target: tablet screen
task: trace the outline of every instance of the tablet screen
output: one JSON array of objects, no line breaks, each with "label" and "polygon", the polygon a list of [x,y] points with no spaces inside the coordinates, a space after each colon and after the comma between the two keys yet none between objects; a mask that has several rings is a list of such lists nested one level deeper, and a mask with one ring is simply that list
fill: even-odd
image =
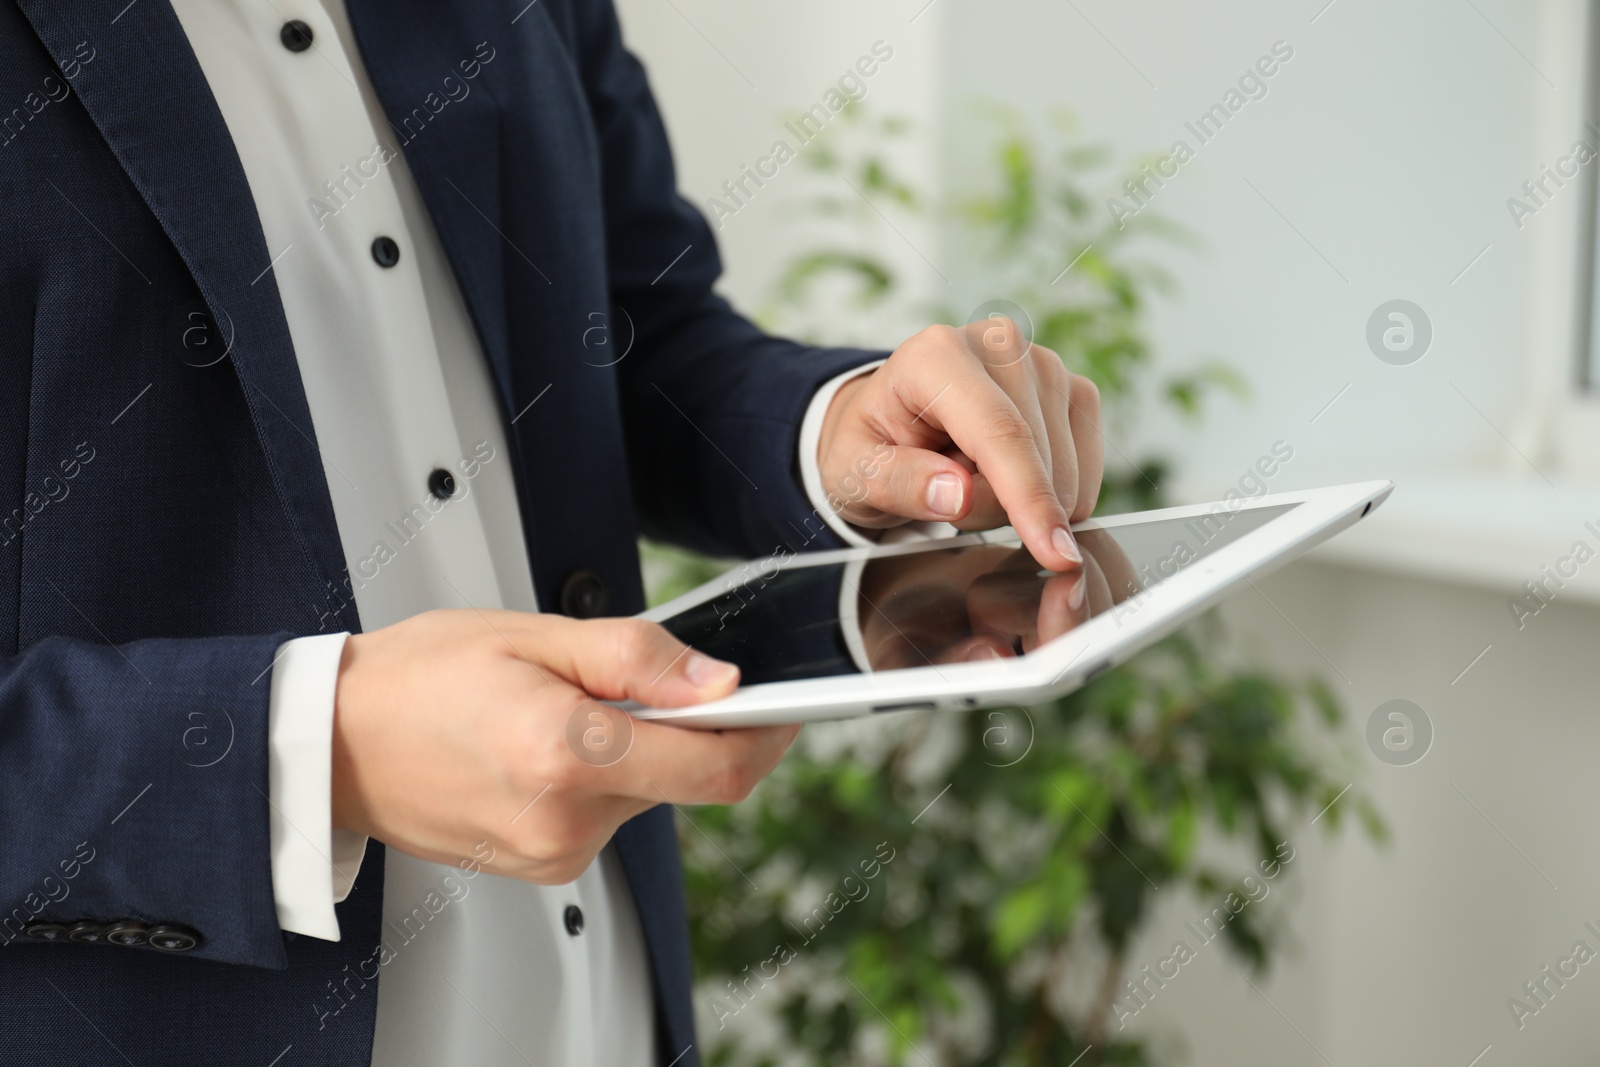
[{"label": "tablet screen", "polygon": [[665,620],[662,624],[686,644],[742,667],[744,685],[1023,656],[1099,614],[1137,610],[1139,594],[1298,506],[1285,504],[1229,512],[1220,506],[1204,516],[1137,521],[1116,527],[1080,530],[1076,538],[1086,560],[1081,570],[1058,575],[1044,570],[1017,541],[909,552],[837,564],[736,569],[723,578],[727,591]]}]

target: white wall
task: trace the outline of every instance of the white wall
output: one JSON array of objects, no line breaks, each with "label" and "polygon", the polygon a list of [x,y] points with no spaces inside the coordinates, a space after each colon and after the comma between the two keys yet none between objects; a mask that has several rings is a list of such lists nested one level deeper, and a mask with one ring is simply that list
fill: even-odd
[{"label": "white wall", "polygon": [[[1201,427],[1149,424],[1142,432],[1181,454],[1195,495],[1215,495],[1279,438],[1297,449],[1274,489],[1353,477],[1402,476],[1401,488],[1340,563],[1302,562],[1261,585],[1275,608],[1251,593],[1226,609],[1246,648],[1266,663],[1338,679],[1353,719],[1344,738],[1395,834],[1389,848],[1303,836],[1291,891],[1275,898],[1291,954],[1257,995],[1221,953],[1208,952],[1137,1021],[1164,1042],[1182,1034],[1191,1064],[1467,1064],[1492,1044],[1481,1063],[1592,1064],[1600,964],[1590,966],[1519,1033],[1504,1002],[1581,938],[1600,951],[1583,922],[1600,924],[1599,775],[1600,611],[1571,594],[1517,631],[1506,598],[1580,535],[1579,516],[1600,517],[1600,498],[1526,441],[1529,362],[1560,365],[1544,322],[1552,277],[1535,241],[1579,226],[1583,193],[1570,185],[1519,232],[1505,202],[1581,133],[1547,121],[1550,102],[1579,91],[1571,60],[1579,42],[1543,30],[1579,0],[1235,0],[1198,6],[1170,0],[938,0],[912,23],[924,0],[779,6],[718,0],[622,0],[629,37],[647,58],[679,152],[684,192],[703,201],[876,39],[891,40],[898,54],[873,87],[878,103],[940,130],[909,163],[936,187],[957,188],[972,174],[971,121],[958,105],[980,95],[1039,110],[1066,104],[1123,159],[1193,138],[1184,128],[1280,39],[1295,55],[1158,196],[1154,208],[1202,235],[1207,248],[1166,258],[1181,290],[1155,317],[1156,349],[1171,367],[1219,355],[1242,369],[1257,392],[1253,404],[1223,407]],[[721,232],[735,298],[753,307],[794,238],[776,198],[765,194]],[[1366,754],[1360,732],[1370,711],[1393,697],[1421,704],[1437,729],[1433,751],[1415,767],[1391,768]],[[1368,314],[1392,297],[1420,303],[1436,329],[1430,354],[1408,368],[1381,364],[1364,342]],[[929,295],[966,299],[982,287],[956,270],[953,292],[887,237],[885,247]],[[1184,901],[1155,921],[1137,955],[1161,956],[1197,902]],[[1521,442],[1563,487],[1554,497],[1500,435]],[[1383,521],[1410,531],[1405,553],[1385,553]],[[910,230],[917,248],[945,267],[935,233]],[[758,85],[752,90],[688,24],[690,20]],[[1406,476],[1436,487],[1407,513]],[[1475,574],[1470,545],[1497,553]],[[1521,485],[1475,480],[1490,466]]]},{"label": "white wall", "polygon": [[[1353,715],[1343,739],[1361,758],[1359,780],[1385,814],[1394,836],[1388,847],[1373,847],[1349,826],[1331,843],[1312,830],[1295,834],[1298,856],[1285,896],[1267,899],[1286,935],[1286,963],[1253,991],[1224,953],[1209,948],[1142,1012],[1135,1025],[1162,1037],[1182,1034],[1195,1067],[1241,1064],[1467,1064],[1492,1044],[1482,1063],[1575,1067],[1595,1062],[1595,1013],[1600,1010],[1600,961],[1589,965],[1520,1031],[1505,1003],[1581,939],[1600,951],[1584,922],[1600,925],[1600,851],[1595,848],[1600,717],[1594,715],[1600,612],[1557,604],[1515,633],[1500,594],[1325,565],[1301,564],[1261,584],[1271,604],[1252,593],[1235,600],[1225,614],[1261,656],[1286,670],[1330,676]],[[1393,768],[1366,756],[1361,734],[1372,708],[1399,697],[1421,705],[1435,727],[1434,747],[1415,765]],[[1183,900],[1150,926],[1134,958],[1160,958],[1206,904]],[[1457,682],[1456,677],[1488,642],[1494,647]],[[1323,655],[1350,677],[1350,686],[1339,685]],[[1283,624],[1273,605],[1304,631],[1304,638]]]},{"label": "white wall", "polygon": [[[1326,1],[1234,0],[1219,4],[1090,0],[1064,5],[1028,0],[951,4],[952,96],[982,93],[1041,106],[1065,103],[1078,111],[1089,134],[1115,145],[1120,159],[1165,149],[1182,137],[1197,155],[1156,197],[1151,208],[1198,232],[1209,248],[1195,256],[1170,256],[1182,293],[1157,316],[1156,349],[1173,366],[1219,355],[1242,369],[1257,391],[1255,403],[1212,419],[1200,430],[1154,428],[1156,438],[1180,442],[1195,468],[1220,472],[1241,469],[1280,437],[1299,447],[1302,482],[1379,472],[1399,456],[1406,464],[1449,463],[1494,449],[1500,439],[1450,386],[1452,381],[1494,422],[1507,425],[1519,394],[1528,242],[1511,224],[1503,201],[1571,140],[1534,144],[1532,107],[1550,88],[1471,6],[1455,0],[1410,0],[1402,5],[1340,0],[1311,22]],[[1413,299],[1430,314],[1437,332],[1430,355],[1412,367],[1391,367],[1376,360],[1363,341],[1367,317],[1378,304],[1393,298]],[[1268,96],[1250,103],[1205,147],[1184,129],[1280,39],[1295,53],[1268,82]],[[1474,0],[1518,47],[1531,54],[1539,46],[1526,1]],[[1352,388],[1313,426],[1310,419],[1349,382]],[[1459,282],[1451,282],[1487,244],[1491,249]],[[999,53],[1005,62],[981,64],[966,58]]]},{"label": "white wall", "polygon": [[[759,4],[727,0],[619,0],[625,38],[645,62],[674,143],[681,193],[705,211],[708,198],[723,197],[722,183],[739,179],[742,165],[752,165],[780,139],[799,149],[800,142],[784,124],[819,102],[849,68],[881,41],[894,53],[867,82],[866,102],[875,110],[906,115],[925,130],[934,130],[939,116],[937,88],[943,55],[943,0],[924,10],[926,0],[862,3],[849,0],[819,0],[797,5]],[[722,218],[716,235],[727,267],[721,290],[747,313],[755,313],[769,300],[776,273],[787,259],[813,245],[816,223],[796,221],[798,203],[819,190],[797,161],[753,194],[735,216]],[[913,291],[926,291],[932,271],[923,257],[937,247],[937,237],[927,221],[895,215],[895,224],[904,234],[885,242],[883,253]],[[934,176],[936,137],[906,144],[896,163],[923,179]],[[901,337],[891,331],[858,340],[891,348]],[[822,138],[837,138],[832,125]]]}]

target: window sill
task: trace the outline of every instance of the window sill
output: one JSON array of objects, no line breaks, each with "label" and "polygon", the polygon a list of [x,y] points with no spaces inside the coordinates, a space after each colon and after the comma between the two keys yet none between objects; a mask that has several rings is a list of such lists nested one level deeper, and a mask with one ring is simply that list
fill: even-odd
[{"label": "window sill", "polygon": [[[1600,488],[1565,479],[1553,487],[1530,472],[1527,478],[1499,471],[1433,471],[1388,474],[1397,483],[1393,494],[1373,515],[1310,552],[1307,558],[1341,565],[1490,589],[1509,595],[1524,595],[1523,583],[1544,581],[1549,573],[1561,576],[1556,598],[1562,602],[1600,607]],[[1214,496],[1201,479],[1184,479],[1180,500],[1201,500]],[[1580,540],[1595,557],[1579,566],[1572,553]],[[1358,479],[1345,474],[1307,484],[1329,484]]]}]

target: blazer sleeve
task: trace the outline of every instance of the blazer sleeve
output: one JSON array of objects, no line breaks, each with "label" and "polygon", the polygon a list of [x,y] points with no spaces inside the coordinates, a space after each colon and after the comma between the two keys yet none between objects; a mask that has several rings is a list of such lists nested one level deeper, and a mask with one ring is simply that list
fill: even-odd
[{"label": "blazer sleeve", "polygon": [[611,294],[634,324],[634,350],[618,365],[634,496],[645,534],[717,555],[764,555],[786,545],[795,550],[838,546],[838,539],[817,514],[801,486],[797,468],[799,429],[811,398],[824,383],[852,367],[883,357],[884,352],[811,347],[765,334],[711,290],[722,266],[710,226],[697,210],[677,194],[669,143],[642,66],[624,47],[611,0],[584,0],[571,6],[582,74],[600,145]]},{"label": "blazer sleeve", "polygon": [[274,652],[290,635],[141,640],[114,646],[52,636],[0,662],[0,963],[6,951],[163,951],[150,945],[115,949],[66,937],[73,924],[120,928],[135,942],[164,927],[166,951],[191,957],[278,968],[287,964],[274,906],[268,827],[268,716]]}]

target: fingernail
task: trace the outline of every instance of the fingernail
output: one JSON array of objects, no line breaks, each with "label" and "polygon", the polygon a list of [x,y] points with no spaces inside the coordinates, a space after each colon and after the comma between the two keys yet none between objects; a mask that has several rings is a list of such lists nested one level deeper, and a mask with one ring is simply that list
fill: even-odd
[{"label": "fingernail", "polygon": [[928,484],[926,499],[928,509],[936,515],[947,517],[954,517],[959,513],[962,505],[962,486],[961,479],[953,474],[943,473],[933,477]]},{"label": "fingernail", "polygon": [[1086,583],[1081,574],[1074,578],[1068,592],[1068,599],[1069,607],[1075,611],[1082,607],[1085,599]]},{"label": "fingernail", "polygon": [[1051,536],[1052,545],[1062,556],[1075,563],[1082,563],[1082,556],[1068,528],[1064,526],[1055,528]]},{"label": "fingernail", "polygon": [[685,675],[691,684],[698,688],[712,688],[724,685],[738,676],[740,670],[733,664],[718,660],[695,651],[688,654],[684,670]]},{"label": "fingernail", "polygon": [[963,657],[963,662],[979,662],[997,660],[1001,658],[998,653],[989,644],[979,644],[968,650]]}]

